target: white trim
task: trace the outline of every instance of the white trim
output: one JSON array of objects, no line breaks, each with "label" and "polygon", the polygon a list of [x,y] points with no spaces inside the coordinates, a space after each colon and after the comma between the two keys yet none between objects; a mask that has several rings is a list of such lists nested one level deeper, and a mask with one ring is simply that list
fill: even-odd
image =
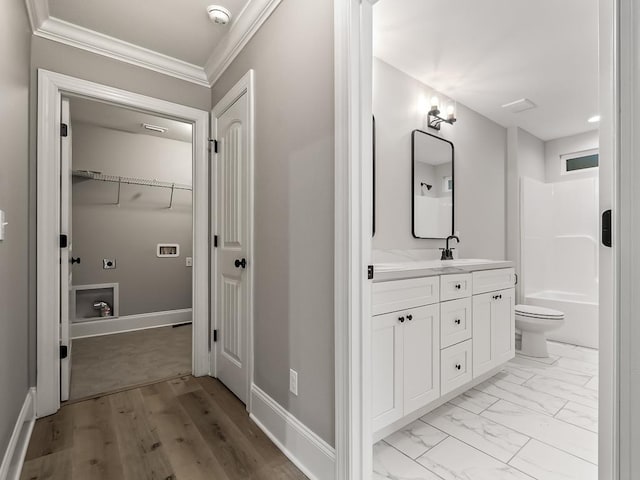
[{"label": "white trim", "polygon": [[[249,300],[247,341],[248,353],[247,411],[252,412],[252,403],[251,387],[254,377],[254,280],[255,276],[254,233],[255,218],[254,193],[255,184],[254,179],[255,147],[255,89],[254,70],[251,69],[237,82],[213,108],[211,114],[211,135],[212,139],[217,139],[218,118],[240,97],[246,92],[249,112],[247,130],[249,150],[248,155],[248,165],[249,199],[248,212],[250,219],[249,238],[246,255],[252,265],[246,271],[246,286]],[[217,250],[211,241],[211,289],[210,300],[214,328],[218,328],[219,322],[216,305],[218,262]],[[216,234],[218,230],[217,221],[217,195],[212,193],[210,209],[212,213],[212,234]],[[212,189],[217,187],[218,155],[214,154],[211,172],[211,181]],[[210,358],[210,373],[217,378],[216,350],[217,346],[213,346]]]},{"label": "white trim", "polygon": [[95,320],[85,321],[71,324],[71,338],[74,339],[113,334],[141,330],[188,323],[192,322],[192,309],[177,309],[179,310],[164,311],[130,315],[118,317],[102,318],[98,318]]},{"label": "white trim", "polygon": [[49,11],[48,0],[25,0],[31,25],[34,35],[154,71],[202,86],[211,87],[220,77],[283,0],[250,0],[231,25],[229,30],[217,44],[203,67],[127,42],[51,16]]},{"label": "white trim", "polygon": [[1,464],[0,465],[0,480],[19,480],[28,446],[35,422],[35,388],[30,388],[27,393],[26,397],[16,422]]},{"label": "white trim", "polygon": [[199,85],[209,87],[210,83],[202,67],[112,37],[50,16],[34,31],[34,35],[78,48],[127,63],[148,69]]},{"label": "white trim", "polygon": [[336,0],[334,4],[335,88],[335,315],[336,467],[336,477],[341,480],[370,477],[372,469],[372,424],[371,420],[370,379],[371,332],[369,322],[364,320],[370,317],[371,282],[366,280],[367,265],[371,262],[372,176],[372,126],[372,0]]},{"label": "white trim", "polygon": [[38,69],[37,157],[37,276],[36,280],[37,298],[37,358],[36,363],[37,403],[37,413],[39,417],[55,413],[60,407],[59,332],[57,312],[59,312],[59,252],[60,140],[60,103],[63,94],[78,95],[184,120],[193,124],[193,146],[194,158],[193,181],[193,224],[194,234],[192,303],[193,307],[193,371],[196,376],[206,375],[209,369],[208,323],[209,273],[208,248],[209,229],[208,142],[208,112],[53,72]]},{"label": "white trim", "polygon": [[252,384],[251,392],[253,408],[250,417],[281,451],[311,480],[330,480],[335,479],[335,450],[306,426],[257,386]]},{"label": "white trim", "polygon": [[211,85],[215,84],[223,73],[275,10],[282,0],[250,0],[238,17],[236,21],[232,24],[228,33],[220,41],[216,46],[211,55],[205,64],[204,69]]}]

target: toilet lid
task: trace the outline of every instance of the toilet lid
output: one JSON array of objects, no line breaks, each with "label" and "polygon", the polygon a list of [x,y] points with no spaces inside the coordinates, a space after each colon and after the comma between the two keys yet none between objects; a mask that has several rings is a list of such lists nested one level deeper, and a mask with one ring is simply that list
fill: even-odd
[{"label": "toilet lid", "polygon": [[515,305],[515,312],[520,315],[528,317],[550,319],[560,319],[564,318],[564,313],[560,311],[548,308],[538,306],[530,305]]}]

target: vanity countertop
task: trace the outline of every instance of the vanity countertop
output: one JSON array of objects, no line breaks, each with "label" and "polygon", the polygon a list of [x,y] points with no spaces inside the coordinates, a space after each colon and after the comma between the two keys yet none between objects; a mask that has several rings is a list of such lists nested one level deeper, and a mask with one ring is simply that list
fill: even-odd
[{"label": "vanity countertop", "polygon": [[513,262],[504,260],[470,259],[455,259],[453,260],[413,260],[403,261],[381,262],[374,264],[374,282],[379,282],[393,280],[453,274],[468,273],[476,271],[514,267]]}]

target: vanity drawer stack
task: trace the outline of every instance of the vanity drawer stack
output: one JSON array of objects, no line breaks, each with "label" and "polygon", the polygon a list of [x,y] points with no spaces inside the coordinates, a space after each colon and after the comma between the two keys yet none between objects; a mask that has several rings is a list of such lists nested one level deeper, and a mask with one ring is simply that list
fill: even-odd
[{"label": "vanity drawer stack", "polygon": [[472,362],[472,287],[473,281],[471,273],[462,274],[444,275],[440,277],[441,299],[444,300],[440,304],[440,314],[441,380],[441,395],[444,395],[458,388],[473,379]]},{"label": "vanity drawer stack", "polygon": [[497,269],[376,282],[372,286],[372,318],[373,432],[381,432],[385,429],[416,418],[467,388],[471,388],[478,377],[499,367],[513,357],[515,344],[514,317],[515,291],[515,273],[513,268]]}]

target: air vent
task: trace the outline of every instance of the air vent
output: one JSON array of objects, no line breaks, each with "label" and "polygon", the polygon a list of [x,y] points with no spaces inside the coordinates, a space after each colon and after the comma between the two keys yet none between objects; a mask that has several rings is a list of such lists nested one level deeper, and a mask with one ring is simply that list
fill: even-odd
[{"label": "air vent", "polygon": [[519,113],[538,107],[535,103],[530,100],[526,98],[524,98],[502,105],[502,109],[503,108],[513,113]]}]

